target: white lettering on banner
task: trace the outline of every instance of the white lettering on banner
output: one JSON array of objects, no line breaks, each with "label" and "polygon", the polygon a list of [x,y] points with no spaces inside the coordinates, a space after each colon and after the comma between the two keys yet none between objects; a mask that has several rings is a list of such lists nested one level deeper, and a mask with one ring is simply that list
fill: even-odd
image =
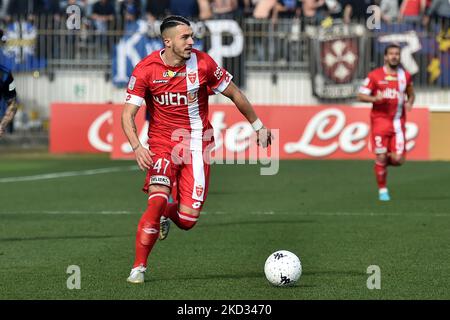
[{"label": "white lettering on banner", "polygon": [[112,134],[113,133],[109,132],[106,137],[106,141],[102,140],[100,136],[100,131],[103,125],[107,124],[112,127],[113,115],[113,111],[110,110],[103,113],[94,120],[90,126],[88,130],[88,140],[92,147],[100,151],[105,152],[112,152]]},{"label": "white lettering on banner", "polygon": [[[301,152],[311,156],[319,157],[328,155],[336,151],[338,147],[338,142],[334,142],[326,146],[315,146],[311,145],[311,142],[315,136],[322,140],[327,140],[337,136],[345,126],[345,114],[341,111],[332,107],[331,109],[327,109],[320,112],[313,117],[306,126],[304,133],[300,140],[296,143],[288,143],[284,146],[284,150],[288,153]],[[332,127],[326,133],[325,129],[330,122],[330,117],[336,117],[336,121]]]},{"label": "white lettering on banner", "polygon": [[363,149],[366,143],[364,139],[368,135],[369,131],[369,126],[362,122],[357,122],[350,124],[344,128],[339,138],[339,144],[343,151],[349,153],[355,153]]},{"label": "white lettering on banner", "polygon": [[[139,139],[141,143],[144,148],[148,148],[147,138],[148,136],[148,128],[149,126],[148,121],[145,121],[145,123],[141,130],[139,135]],[[121,145],[121,152],[128,154],[133,152],[132,147],[129,143],[130,142],[126,142]]]},{"label": "white lettering on banner", "polygon": [[[232,20],[209,20],[204,22],[209,30],[211,34],[211,47],[208,53],[215,61],[219,66],[223,66],[223,58],[232,57],[237,57],[242,53],[244,44],[244,39],[242,31],[239,25],[236,21]],[[230,44],[226,45],[223,44],[223,34],[226,33],[231,34],[233,40]]]},{"label": "white lettering on banner", "polygon": [[214,136],[215,146],[213,150],[219,149],[222,147],[223,141],[221,133],[223,129],[225,129],[227,126],[224,120],[225,118],[225,112],[221,111],[217,111],[212,114],[210,123],[214,129]]},{"label": "white lettering on banner", "polygon": [[254,132],[252,127],[250,123],[246,122],[238,122],[231,126],[226,132],[226,136],[225,138],[227,150],[233,152],[242,152],[246,150],[250,145],[250,138]]},{"label": "white lettering on banner", "polygon": [[419,128],[417,124],[411,122],[407,122],[405,125],[406,132],[405,132],[406,148],[407,151],[413,149],[416,143],[414,139],[418,136],[419,132]]},{"label": "white lettering on banner", "polygon": [[[369,125],[363,122],[357,122],[351,123],[346,126],[346,118],[344,113],[338,109],[331,108],[322,111],[313,116],[306,125],[303,134],[298,142],[289,142],[284,145],[284,150],[289,154],[300,152],[313,157],[322,157],[330,155],[339,148],[346,153],[355,153],[361,151],[366,145],[370,129]],[[419,135],[419,129],[416,123],[406,122],[406,137],[407,143],[405,148],[409,151],[414,148],[415,144],[414,139]],[[330,142],[327,146],[316,146],[311,144],[315,137],[323,141],[329,140],[337,137],[337,141]],[[325,128],[330,124],[332,116],[336,118],[335,123],[325,132]]]},{"label": "white lettering on banner", "polygon": [[[138,53],[140,52],[136,49],[136,45],[144,36],[145,38],[148,28],[148,24],[142,21],[138,21],[139,26],[139,30],[128,38],[124,39],[121,39],[117,45],[117,72],[114,77],[114,82],[128,82],[129,75],[127,75],[127,59],[130,59],[133,66],[135,66],[143,57]],[[147,54],[152,52],[153,48],[147,48]]]},{"label": "white lettering on banner", "polygon": [[409,73],[413,75],[419,72],[419,67],[417,63],[414,58],[413,54],[421,50],[421,46],[419,37],[415,31],[411,31],[406,33],[396,34],[390,34],[383,36],[379,37],[378,41],[382,43],[390,43],[395,42],[402,43],[406,43],[406,46],[403,47],[401,51],[401,61],[403,66]]}]

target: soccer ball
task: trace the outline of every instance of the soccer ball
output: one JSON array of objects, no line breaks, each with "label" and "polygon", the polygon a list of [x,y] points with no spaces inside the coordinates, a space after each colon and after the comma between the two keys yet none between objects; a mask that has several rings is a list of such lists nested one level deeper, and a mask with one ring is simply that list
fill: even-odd
[{"label": "soccer ball", "polygon": [[284,250],[280,250],[271,254],[267,259],[265,263],[264,270],[267,280],[272,284],[276,286],[290,286],[296,283],[300,277],[302,272],[302,268],[300,260],[295,254],[289,251]]}]

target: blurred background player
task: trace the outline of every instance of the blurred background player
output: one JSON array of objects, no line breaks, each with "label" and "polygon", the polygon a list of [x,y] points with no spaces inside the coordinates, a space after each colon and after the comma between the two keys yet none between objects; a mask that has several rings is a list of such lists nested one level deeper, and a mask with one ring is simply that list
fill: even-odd
[{"label": "blurred background player", "polygon": [[[3,136],[8,126],[12,121],[17,110],[16,97],[16,93],[14,80],[10,70],[0,62],[0,138]],[[3,43],[3,32],[0,28],[0,43]]]},{"label": "blurred background player", "polygon": [[[135,153],[136,160],[140,168],[148,172],[143,190],[149,195],[147,208],[139,222],[136,239],[136,256],[128,281],[132,283],[143,283],[147,264],[147,259],[158,237],[164,240],[169,230],[169,222],[173,221],[180,229],[189,230],[195,225],[207,196],[209,180],[209,169],[208,152],[213,144],[213,129],[208,120],[208,94],[210,89],[217,93],[221,93],[232,100],[239,110],[252,125],[258,136],[258,144],[267,147],[271,142],[271,132],[264,127],[245,96],[232,81],[232,76],[224,69],[218,66],[208,54],[194,49],[193,31],[188,20],[180,16],[169,16],[163,20],[160,29],[165,49],[155,51],[137,64],[129,81],[125,106],[122,115],[122,123],[123,129]],[[149,149],[144,149],[139,140],[134,119],[144,100],[150,113],[150,122],[148,134]],[[168,205],[168,197],[175,181],[177,190],[177,201]],[[181,138],[183,147],[179,150],[180,140],[173,138],[174,134]]]},{"label": "blurred background player", "polygon": [[376,156],[375,165],[375,170],[376,178],[379,190],[379,200],[384,201],[389,201],[390,197],[387,186],[387,166],[401,166],[405,160],[405,135],[406,111],[411,111],[415,98],[412,79],[410,74],[401,67],[400,60],[401,47],[397,44],[391,44],[386,47],[384,54],[385,65],[370,72],[364,82],[359,91],[358,97],[360,101],[373,103],[371,115],[371,147]]}]

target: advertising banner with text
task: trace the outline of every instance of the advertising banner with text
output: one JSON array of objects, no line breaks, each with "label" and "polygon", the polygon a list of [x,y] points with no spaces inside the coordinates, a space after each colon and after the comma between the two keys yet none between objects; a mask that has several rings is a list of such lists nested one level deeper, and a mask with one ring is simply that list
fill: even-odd
[{"label": "advertising banner with text", "polygon": [[[373,155],[369,149],[370,127],[370,107],[327,106],[255,106],[255,110],[267,127],[273,129],[275,136],[274,143],[269,155],[283,159],[372,159]],[[122,105],[64,105],[52,105],[50,148],[51,152],[110,152],[113,159],[133,158],[133,153],[122,130],[120,122]],[[210,109],[210,120],[214,130],[215,145],[214,154],[215,159],[234,157],[236,159],[252,157],[252,150],[257,150],[255,136],[250,125],[234,106],[222,105],[212,105]],[[408,116],[406,127],[406,145],[408,152],[407,159],[422,160],[429,160],[429,109],[416,107]],[[142,143],[146,145],[148,123],[144,120],[144,107],[136,117],[139,136]]]}]

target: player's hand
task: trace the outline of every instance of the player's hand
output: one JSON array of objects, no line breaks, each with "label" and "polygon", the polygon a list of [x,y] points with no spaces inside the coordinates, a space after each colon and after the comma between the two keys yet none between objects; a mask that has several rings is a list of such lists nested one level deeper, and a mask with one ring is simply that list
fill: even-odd
[{"label": "player's hand", "polygon": [[142,171],[146,171],[144,170],[149,169],[153,166],[153,161],[151,157],[155,155],[150,149],[146,149],[141,145],[134,151],[135,153],[136,160],[138,164],[138,165]]},{"label": "player's hand", "polygon": [[412,103],[408,101],[406,101],[405,104],[406,111],[410,112],[412,109]]},{"label": "player's hand", "polygon": [[378,91],[376,96],[374,98],[374,102],[379,102],[383,100],[383,95],[381,91]]},{"label": "player's hand", "polygon": [[271,143],[273,136],[270,130],[264,127],[257,131],[257,144],[262,147],[265,148],[272,144]]}]

